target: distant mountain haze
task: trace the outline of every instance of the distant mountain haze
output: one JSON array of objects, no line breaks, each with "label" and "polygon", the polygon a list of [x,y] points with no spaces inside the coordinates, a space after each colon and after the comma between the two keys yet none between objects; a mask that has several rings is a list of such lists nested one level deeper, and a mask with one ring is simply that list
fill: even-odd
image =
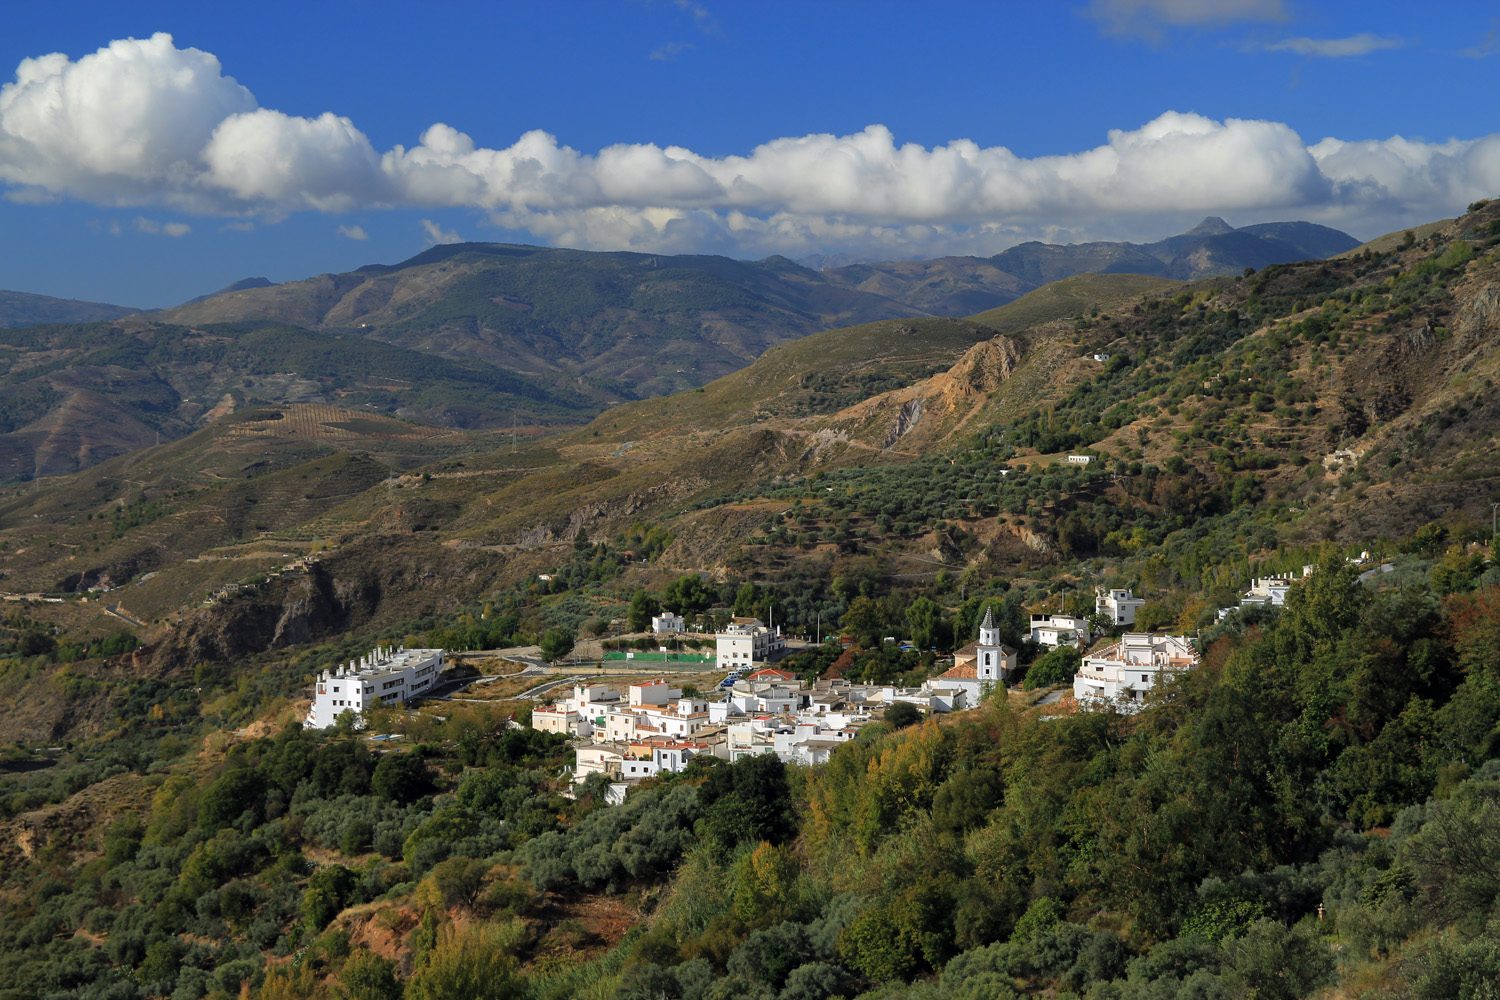
[{"label": "distant mountain haze", "polygon": [[141,311],[130,307],[58,298],[22,292],[0,290],[0,328],[22,327],[50,323],[79,323],[112,320]]}]

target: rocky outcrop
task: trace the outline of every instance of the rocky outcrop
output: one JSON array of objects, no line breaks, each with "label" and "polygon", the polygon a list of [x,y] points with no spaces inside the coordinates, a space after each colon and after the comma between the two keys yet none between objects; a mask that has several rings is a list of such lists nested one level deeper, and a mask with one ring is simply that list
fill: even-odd
[{"label": "rocky outcrop", "polygon": [[446,547],[428,538],[380,534],[349,545],[307,568],[305,575],[283,577],[255,590],[247,590],[193,613],[155,644],[142,659],[143,672],[163,675],[189,669],[202,662],[231,662],[239,658],[352,631],[374,624],[419,618],[456,608],[502,583],[507,560],[486,549]]},{"label": "rocky outcrop", "polygon": [[898,413],[894,425],[882,445],[882,449],[889,449],[914,428],[921,419],[924,409],[924,400],[919,397],[905,401]]},{"label": "rocky outcrop", "polygon": [[962,397],[993,392],[1010,376],[1021,362],[1024,354],[1023,346],[1013,337],[998,335],[970,348],[948,373],[949,384],[948,391]]}]

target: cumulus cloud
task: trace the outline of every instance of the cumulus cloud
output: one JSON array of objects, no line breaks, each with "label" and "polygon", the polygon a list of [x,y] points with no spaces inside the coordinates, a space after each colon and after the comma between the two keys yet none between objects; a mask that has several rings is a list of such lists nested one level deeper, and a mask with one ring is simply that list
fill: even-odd
[{"label": "cumulus cloud", "polygon": [[429,219],[422,219],[420,223],[428,242],[435,245],[446,244],[452,244],[464,242],[462,238],[455,230],[445,229],[439,224]]},{"label": "cumulus cloud", "polygon": [[[486,147],[449,124],[433,124],[411,146],[377,152],[354,122],[330,112],[307,119],[260,107],[209,53],[175,47],[169,35],[149,39],[120,41],[74,62],[59,54],[25,61],[0,92],[0,183],[13,198],[74,198],[106,205],[158,205],[241,220],[280,217],[295,211],[341,212],[387,208],[478,210],[499,226],[550,242],[587,248],[717,252],[745,256],[773,253],[850,252],[891,257],[994,252],[1025,239],[1154,238],[1183,219],[1217,213],[1245,221],[1305,217],[1370,235],[1441,215],[1500,190],[1500,136],[1429,142],[1399,136],[1381,140],[1326,138],[1310,145],[1285,123],[1168,111],[1138,127],[1111,130],[1097,146],[1070,154],[1028,158],[963,139],[932,147],[902,142],[881,124],[847,135],[817,134],[773,139],[741,155],[709,157],[681,147],[639,143],[583,152],[538,129],[501,148]],[[1192,24],[1226,8],[1241,18],[1281,16],[1279,3],[1122,2],[1099,5]],[[426,219],[422,228],[433,243],[459,241],[460,235]]]},{"label": "cumulus cloud", "polygon": [[1338,58],[1364,55],[1374,51],[1401,48],[1405,43],[1403,39],[1377,36],[1369,33],[1361,33],[1347,38],[1325,39],[1316,39],[1304,37],[1294,37],[1273,43],[1251,46],[1270,52],[1289,52],[1305,56]]},{"label": "cumulus cloud", "polygon": [[349,226],[341,225],[336,228],[338,234],[352,240],[359,241],[369,240],[369,236],[362,226],[358,225]]},{"label": "cumulus cloud", "polygon": [[60,52],[20,62],[14,81],[0,88],[0,180],[15,187],[33,188],[107,204],[129,204],[161,200],[206,208],[216,199],[196,197],[203,171],[201,154],[214,130],[229,117],[255,109],[254,96],[232,78],[223,75],[217,57],[193,48],[177,49],[170,35],[159,33],[146,40],[120,40],[73,63]]}]

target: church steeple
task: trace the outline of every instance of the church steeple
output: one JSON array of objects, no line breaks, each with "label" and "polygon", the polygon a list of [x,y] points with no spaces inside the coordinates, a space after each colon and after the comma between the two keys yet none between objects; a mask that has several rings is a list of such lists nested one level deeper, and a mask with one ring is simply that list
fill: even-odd
[{"label": "church steeple", "polygon": [[993,605],[986,608],[985,614],[979,628],[979,636],[978,645],[982,647],[987,646],[997,646],[1001,645],[998,628],[995,623],[993,612]]},{"label": "church steeple", "polygon": [[1003,680],[1006,667],[999,631],[994,619],[993,606],[986,608],[985,614],[980,625],[976,659],[977,675],[980,680]]}]

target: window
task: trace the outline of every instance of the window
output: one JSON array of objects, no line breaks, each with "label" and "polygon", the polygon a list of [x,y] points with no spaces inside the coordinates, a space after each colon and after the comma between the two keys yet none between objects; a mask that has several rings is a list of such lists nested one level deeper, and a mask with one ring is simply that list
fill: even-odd
[{"label": "window", "polygon": [[1142,674],[1141,679],[1142,683],[1149,683],[1149,676]]}]

